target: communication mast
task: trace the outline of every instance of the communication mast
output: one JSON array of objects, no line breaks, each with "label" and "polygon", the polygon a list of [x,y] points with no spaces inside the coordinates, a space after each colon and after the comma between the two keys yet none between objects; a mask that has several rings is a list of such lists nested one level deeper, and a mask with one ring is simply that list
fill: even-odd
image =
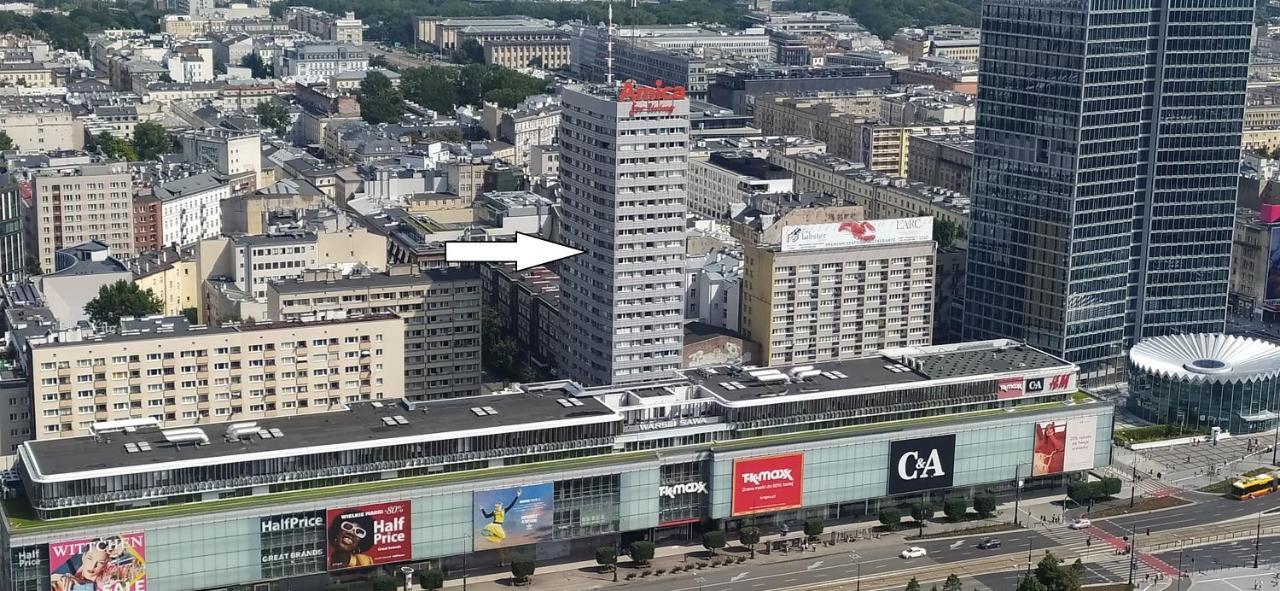
[{"label": "communication mast", "polygon": [[613,72],[613,46],[614,38],[613,17],[612,2],[610,1],[608,6],[607,19],[606,62],[606,84],[612,87],[614,83]]}]

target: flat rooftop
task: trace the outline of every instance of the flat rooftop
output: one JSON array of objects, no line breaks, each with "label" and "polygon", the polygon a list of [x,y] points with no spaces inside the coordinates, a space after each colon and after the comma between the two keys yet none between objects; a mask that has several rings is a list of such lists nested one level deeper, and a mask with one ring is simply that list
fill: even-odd
[{"label": "flat rooftop", "polygon": [[[248,421],[256,424],[260,431],[247,438],[229,441],[225,435],[229,423],[199,426],[208,437],[208,445],[183,444],[179,447],[167,442],[162,430],[152,428],[129,433],[119,432],[102,435],[102,440],[88,437],[24,442],[24,460],[33,459],[32,472],[44,478],[75,474],[76,479],[88,477],[98,470],[113,474],[159,470],[166,464],[182,461],[183,465],[220,464],[233,457],[240,462],[264,457],[301,456],[308,447],[314,453],[374,447],[418,441],[448,440],[468,436],[530,430],[542,422],[553,428],[558,422],[595,423],[621,421],[621,417],[593,397],[575,398],[583,404],[565,406],[557,401],[566,397],[562,390],[520,392],[413,404],[412,411],[398,399],[355,403],[342,410],[290,417]],[[130,451],[129,444],[135,449],[144,442],[149,451]]]},{"label": "flat rooftop", "polygon": [[342,319],[326,319],[299,321],[259,321],[252,324],[236,324],[228,323],[220,326],[190,325],[184,317],[164,317],[160,316],[122,320],[119,332],[89,336],[80,340],[55,342],[32,345],[42,349],[66,346],[77,346],[156,339],[187,335],[202,335],[311,327],[320,325],[393,320],[400,320],[399,315],[388,313],[377,313],[360,316],[355,316]]},{"label": "flat rooftop", "polygon": [[423,272],[397,275],[391,275],[384,273],[376,273],[368,275],[351,275],[335,280],[318,279],[305,281],[300,279],[289,280],[271,283],[269,287],[282,294],[322,293],[327,291],[398,286],[426,285],[433,283],[474,280],[479,281],[481,277],[478,271],[470,269],[453,268],[451,269],[430,269]]},{"label": "flat rooftop", "polygon": [[[684,371],[685,375],[730,405],[749,404],[768,404],[780,397],[825,397],[833,393],[846,393],[851,390],[880,388],[959,378],[995,379],[997,375],[1057,368],[1067,371],[1075,369],[1070,363],[1031,347],[1010,340],[996,340],[961,344],[887,349],[878,356],[858,359],[748,369],[736,366],[718,366]],[[786,382],[769,384],[758,381],[750,373],[771,370],[790,375],[792,370],[812,369],[822,372],[807,379],[792,379]]]}]

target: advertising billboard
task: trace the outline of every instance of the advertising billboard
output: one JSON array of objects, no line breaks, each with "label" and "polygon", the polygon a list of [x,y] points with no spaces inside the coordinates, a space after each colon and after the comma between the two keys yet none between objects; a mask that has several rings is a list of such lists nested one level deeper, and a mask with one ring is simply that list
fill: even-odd
[{"label": "advertising billboard", "polygon": [[1036,476],[1083,470],[1092,468],[1095,454],[1097,421],[1096,417],[1081,417],[1068,420],[1049,421],[1037,423],[1035,428],[1032,475]]},{"label": "advertising billboard", "polygon": [[1264,293],[1264,299],[1269,303],[1280,303],[1280,225],[1270,229],[1270,238],[1268,256],[1268,268],[1266,276],[1266,283]]},{"label": "advertising billboard", "polygon": [[796,453],[783,455],[740,459],[735,460],[733,471],[732,516],[737,516],[796,508],[803,506],[803,475],[804,453]]},{"label": "advertising billboard", "polygon": [[1017,377],[1001,378],[998,383],[998,399],[1006,399],[1019,398],[1024,395],[1024,380],[1021,376]]},{"label": "advertising billboard", "polygon": [[953,484],[953,474],[955,450],[955,434],[890,442],[888,494],[893,495],[949,487]]},{"label": "advertising billboard", "polygon": [[324,510],[259,517],[260,535],[260,558],[264,577],[274,578],[326,570],[326,515]]},{"label": "advertising billboard", "polygon": [[50,590],[55,591],[146,591],[145,533],[128,533],[99,538],[49,543]]},{"label": "advertising billboard", "polygon": [[408,560],[412,558],[411,525],[411,505],[409,501],[397,501],[340,509],[328,509],[326,513],[326,525],[327,549],[326,556],[327,570],[338,570],[371,566]]},{"label": "advertising billboard", "polygon": [[503,548],[536,543],[550,540],[554,521],[554,486],[551,482],[532,485],[485,491],[473,492],[473,543],[475,550]]},{"label": "advertising billboard", "polygon": [[933,217],[924,217],[877,220],[851,220],[835,223],[790,226],[784,229],[781,245],[783,252],[862,246],[871,246],[928,241],[933,240]]}]

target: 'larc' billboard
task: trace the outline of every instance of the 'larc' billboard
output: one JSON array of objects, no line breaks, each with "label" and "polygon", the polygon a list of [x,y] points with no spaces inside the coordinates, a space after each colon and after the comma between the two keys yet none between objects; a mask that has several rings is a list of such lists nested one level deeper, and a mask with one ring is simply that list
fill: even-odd
[{"label": "'larc' billboard", "polygon": [[732,516],[738,516],[796,508],[803,506],[803,473],[804,457],[803,453],[735,460],[733,471]]},{"label": "'larc' billboard", "polygon": [[50,590],[55,591],[146,591],[145,533],[129,533],[94,539],[49,543]]},{"label": "'larc' billboard", "polygon": [[929,241],[933,239],[933,217],[927,217],[902,218],[879,220],[851,220],[835,223],[791,226],[784,228],[781,243],[783,252],[864,246],[874,246]]},{"label": "'larc' billboard", "polygon": [[329,509],[326,514],[327,530],[327,560],[328,570],[339,570],[405,561],[412,559],[411,524],[411,505],[409,501],[398,501],[340,509]]}]

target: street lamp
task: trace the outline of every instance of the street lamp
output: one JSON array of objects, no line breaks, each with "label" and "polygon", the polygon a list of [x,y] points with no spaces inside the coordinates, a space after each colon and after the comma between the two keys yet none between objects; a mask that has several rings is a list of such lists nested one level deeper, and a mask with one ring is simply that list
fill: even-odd
[{"label": "street lamp", "polygon": [[1185,550],[1185,540],[1178,540],[1179,548],[1179,556],[1176,577],[1177,575],[1177,586],[1175,591],[1181,591],[1181,583],[1184,576],[1182,571],[1183,557]]},{"label": "street lamp", "polygon": [[1019,525],[1019,514],[1020,494],[1023,482],[1020,475],[1020,465],[1015,465],[1015,498],[1014,525]]},{"label": "street lamp", "polygon": [[1253,564],[1253,568],[1257,569],[1259,564],[1260,542],[1260,537],[1263,512],[1260,508],[1258,516],[1255,539],[1255,552]]}]

